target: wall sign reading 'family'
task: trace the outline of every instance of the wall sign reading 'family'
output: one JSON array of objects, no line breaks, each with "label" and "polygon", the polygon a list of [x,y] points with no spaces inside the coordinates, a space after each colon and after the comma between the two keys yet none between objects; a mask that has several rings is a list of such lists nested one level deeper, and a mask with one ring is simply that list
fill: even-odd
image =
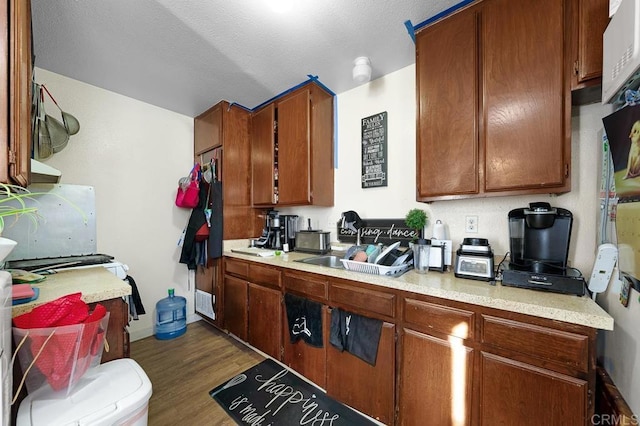
[{"label": "wall sign reading 'family'", "polygon": [[362,188],[383,187],[387,187],[387,112],[385,111],[362,119],[361,141],[362,155],[362,176],[361,178]]}]

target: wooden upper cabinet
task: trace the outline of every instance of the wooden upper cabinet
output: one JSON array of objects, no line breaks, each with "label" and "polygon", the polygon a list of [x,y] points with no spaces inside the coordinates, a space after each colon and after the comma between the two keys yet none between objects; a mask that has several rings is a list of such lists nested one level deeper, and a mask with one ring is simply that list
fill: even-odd
[{"label": "wooden upper cabinet", "polygon": [[256,212],[252,209],[251,190],[251,158],[250,133],[250,113],[246,110],[237,106],[231,106],[227,101],[221,101],[194,119],[194,145],[195,161],[205,165],[215,156],[218,160],[218,179],[222,181],[223,203],[223,239],[235,239],[253,237],[253,226]]},{"label": "wooden upper cabinet", "polygon": [[253,199],[253,205],[257,207],[311,205],[332,206],[334,194],[333,145],[333,97],[314,83],[309,83],[275,101],[253,114],[252,129]]},{"label": "wooden upper cabinet", "polygon": [[417,178],[417,199],[424,200],[433,197],[478,193],[479,177],[478,117],[477,108],[478,101],[477,54],[477,18],[474,10],[466,10],[451,17],[444,23],[426,28],[416,36],[416,47],[418,110]]},{"label": "wooden upper cabinet", "polygon": [[278,204],[298,204],[302,205],[309,204],[311,200],[310,185],[310,90],[303,90],[277,103],[278,115],[277,119],[278,157],[278,185],[279,191]]},{"label": "wooden upper cabinet", "polygon": [[588,86],[601,84],[603,60],[603,34],[608,24],[609,0],[572,0],[572,7],[571,16],[573,29],[574,65],[572,83],[572,89],[578,89]]},{"label": "wooden upper cabinet", "polygon": [[271,104],[253,114],[251,127],[252,129],[251,152],[252,176],[253,205],[267,205],[275,203],[274,194],[274,164],[275,136],[274,132],[275,118],[275,105]]},{"label": "wooden upper cabinet", "polygon": [[223,102],[217,104],[194,119],[194,152],[196,156],[213,149],[222,145],[223,139],[223,127],[222,122],[223,106]]},{"label": "wooden upper cabinet", "polygon": [[427,201],[471,197],[543,193],[562,193],[570,190],[570,108],[568,44],[565,40],[565,0],[518,1],[498,0],[484,0],[476,3],[420,31],[416,36],[418,117],[417,146],[417,201]]},{"label": "wooden upper cabinet", "polygon": [[486,0],[484,4],[482,18],[482,44],[483,129],[485,182],[485,192],[495,192],[542,189],[546,192],[565,192],[570,189],[568,183],[568,173],[570,161],[570,130],[565,129],[570,123],[570,104],[564,71],[567,58],[563,41],[565,32],[563,0],[536,0],[528,1]]},{"label": "wooden upper cabinet", "polygon": [[[31,13],[30,2],[21,0],[11,0],[3,3],[3,10],[0,14],[0,20],[4,25],[3,34],[0,39],[3,45],[3,54],[0,60],[0,72],[3,76],[2,81],[9,86],[8,97],[6,91],[2,91],[2,108],[0,112],[2,119],[0,130],[3,134],[3,140],[8,140],[6,155],[0,163],[1,168],[0,179],[4,182],[11,182],[26,187],[30,182],[30,166],[32,146],[31,111],[32,87]],[[6,37],[8,25],[8,41]]]}]

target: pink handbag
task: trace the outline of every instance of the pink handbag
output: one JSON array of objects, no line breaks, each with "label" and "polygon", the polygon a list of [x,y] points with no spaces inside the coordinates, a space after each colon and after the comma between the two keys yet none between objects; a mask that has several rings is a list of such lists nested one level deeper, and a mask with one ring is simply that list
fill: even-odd
[{"label": "pink handbag", "polygon": [[199,201],[199,189],[200,167],[198,163],[196,163],[189,176],[184,178],[180,179],[177,191],[175,204],[179,207],[184,208],[193,208],[197,206]]}]

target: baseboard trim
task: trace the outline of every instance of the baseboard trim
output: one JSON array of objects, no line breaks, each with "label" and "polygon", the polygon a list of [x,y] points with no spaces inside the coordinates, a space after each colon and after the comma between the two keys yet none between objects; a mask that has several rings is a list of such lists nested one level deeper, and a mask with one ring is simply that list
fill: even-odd
[{"label": "baseboard trim", "polygon": [[634,414],[603,366],[597,366],[596,373],[596,403],[595,412],[591,423],[596,426],[640,426],[640,417]]}]

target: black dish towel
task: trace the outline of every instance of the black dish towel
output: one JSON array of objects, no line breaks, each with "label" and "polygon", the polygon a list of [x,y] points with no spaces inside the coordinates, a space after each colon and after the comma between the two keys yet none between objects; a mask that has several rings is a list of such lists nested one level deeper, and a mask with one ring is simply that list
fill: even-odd
[{"label": "black dish towel", "polygon": [[322,308],[320,303],[303,298],[287,293],[285,293],[285,307],[287,315],[288,325],[291,344],[301,339],[311,346],[323,348],[322,319]]},{"label": "black dish towel", "polygon": [[378,348],[382,327],[382,321],[362,316],[345,311],[335,307],[332,311],[331,320],[330,343],[335,347],[341,351],[345,350],[367,362],[371,365],[375,366]]}]

